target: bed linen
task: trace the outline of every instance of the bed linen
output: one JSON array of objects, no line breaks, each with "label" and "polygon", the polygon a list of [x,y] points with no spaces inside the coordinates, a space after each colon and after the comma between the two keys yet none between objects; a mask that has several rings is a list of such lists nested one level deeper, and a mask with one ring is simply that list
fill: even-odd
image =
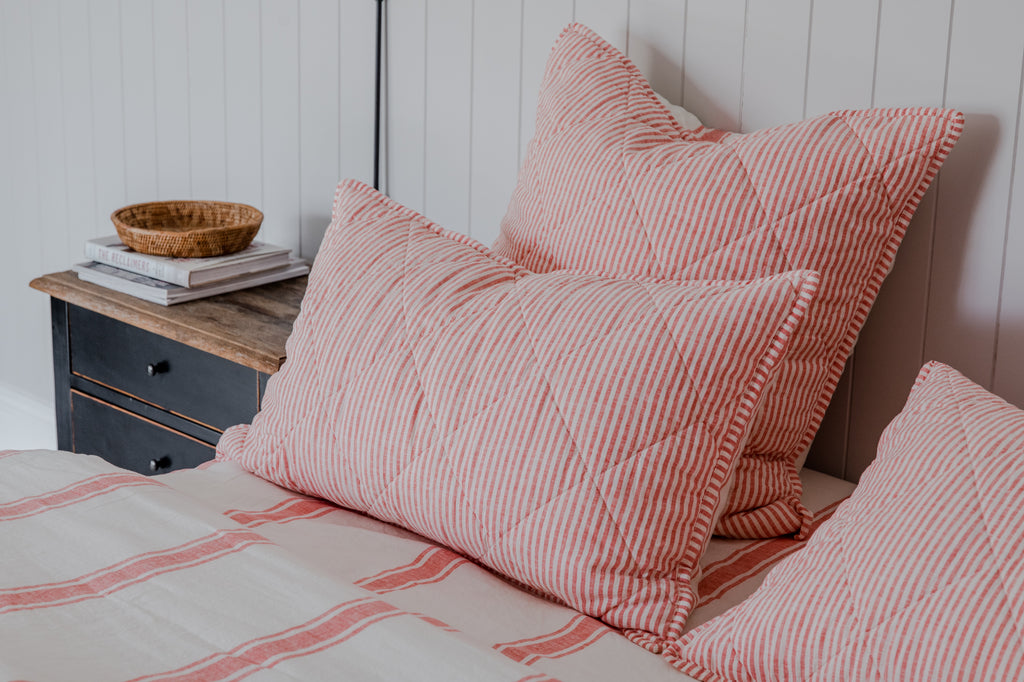
[{"label": "bed linen", "polygon": [[[686,680],[684,675],[598,621],[524,591],[453,552],[399,528],[278,487],[227,461],[156,477],[144,477],[121,470],[93,457],[46,451],[0,453],[0,638],[0,679],[241,679],[437,679],[583,680],[606,679]],[[704,556],[701,604],[691,617],[692,626],[709,619],[751,592],[770,564],[804,544],[790,539],[743,541],[715,539]],[[805,471],[806,505],[825,514],[852,490],[852,484]]]},{"label": "bed linen", "polygon": [[749,428],[750,434],[733,476],[731,491],[715,532],[739,538],[765,538],[807,531],[811,516],[799,504],[798,475],[853,346],[917,206],[963,129],[963,114],[951,109],[899,108],[838,111],[744,134],[709,128],[681,129],[653,92],[646,78],[627,55],[578,22],[563,30],[549,55],[537,101],[536,126],[493,251],[536,273],[577,268],[620,276],[742,280],[805,267],[821,274],[817,296],[800,323]]},{"label": "bed linen", "polygon": [[609,277],[577,270],[534,274],[353,179],[338,184],[330,223],[322,241],[286,349],[288,360],[270,380],[253,422],[227,428],[217,446],[217,460],[237,462],[250,472],[289,489],[332,501],[422,534],[510,578],[625,632],[631,640],[657,653],[680,636],[694,603],[693,575],[712,531],[759,399],[788,350],[789,339],[813,301],[819,278],[814,271],[794,271],[751,280],[685,281]]},{"label": "bed linen", "polygon": [[801,551],[785,559],[767,575],[758,590],[738,607],[687,634],[664,656],[684,671],[706,682],[818,682],[837,680],[981,682],[1024,679],[1024,569],[1024,412],[942,363],[930,362],[922,368],[903,409],[882,434],[875,459],[866,469],[855,492],[823,523]]},{"label": "bed linen", "polygon": [[336,679],[541,680],[550,678],[496,651],[477,648],[435,618],[400,609],[362,587],[344,583],[308,565],[262,535],[157,480],[121,470],[95,457],[38,451],[0,455],[0,659],[0,680],[109,680]]}]

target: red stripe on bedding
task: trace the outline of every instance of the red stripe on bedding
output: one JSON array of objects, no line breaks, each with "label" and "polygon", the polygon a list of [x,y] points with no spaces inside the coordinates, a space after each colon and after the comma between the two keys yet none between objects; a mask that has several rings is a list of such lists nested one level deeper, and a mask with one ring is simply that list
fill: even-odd
[{"label": "red stripe on bedding", "polygon": [[137,678],[131,682],[162,680],[202,680],[209,682],[217,680],[238,679],[259,669],[270,668],[286,660],[313,654],[344,642],[376,623],[389,618],[408,614],[387,603],[371,598],[365,598],[340,604],[311,620],[298,626],[249,641],[228,651],[217,653],[175,670]]},{"label": "red stripe on bedding", "polygon": [[271,544],[269,540],[246,530],[222,530],[176,547],[142,554],[82,576],[70,580],[24,587],[0,589],[0,614],[17,611],[46,608],[74,603],[105,596],[160,575],[207,563],[257,544]]},{"label": "red stripe on bedding", "polygon": [[436,583],[443,580],[461,565],[469,563],[467,559],[449,550],[439,547],[431,547],[420,554],[409,564],[384,571],[373,576],[355,581],[356,585],[379,594],[397,591],[421,585]]},{"label": "red stripe on bedding", "polygon": [[0,453],[0,459],[17,454],[19,454],[23,451],[13,450],[2,450]]},{"label": "red stripe on bedding", "polygon": [[53,509],[64,507],[99,496],[123,487],[149,485],[164,486],[158,481],[132,473],[111,473],[98,475],[78,481],[61,489],[0,504],[0,522],[24,518]]},{"label": "red stripe on bedding", "polygon": [[[737,550],[721,560],[709,563],[705,568],[698,586],[699,601],[696,608],[705,606],[724,596],[729,590],[753,576],[765,570],[773,564],[792,553],[804,545],[807,540],[796,540],[791,537],[782,537],[752,542]],[[818,511],[814,515],[811,527],[812,532],[833,514],[843,500],[838,500]]]},{"label": "red stripe on bedding", "polygon": [[453,633],[461,633],[460,630],[437,618],[421,613],[413,612],[408,614],[414,616],[435,627]]},{"label": "red stripe on bedding", "polygon": [[229,510],[223,513],[237,523],[250,527],[255,527],[269,523],[277,523],[282,524],[301,519],[311,519],[318,518],[338,509],[336,506],[322,501],[304,498],[290,498],[266,509],[257,511]]},{"label": "red stripe on bedding", "polygon": [[506,643],[495,644],[493,648],[511,659],[526,665],[531,665],[542,658],[560,658],[577,652],[586,648],[605,635],[614,631],[595,619],[581,614],[576,616],[560,629],[550,633],[527,639]]}]

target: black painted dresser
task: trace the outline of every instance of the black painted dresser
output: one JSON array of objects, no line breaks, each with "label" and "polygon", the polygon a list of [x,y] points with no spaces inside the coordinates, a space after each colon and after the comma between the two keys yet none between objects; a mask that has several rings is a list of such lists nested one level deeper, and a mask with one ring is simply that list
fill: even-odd
[{"label": "black painted dresser", "polygon": [[285,361],[285,343],[299,309],[307,278],[300,278],[166,307],[82,281],[72,272],[60,272],[34,279],[30,286],[50,295],[58,448],[100,456],[119,466],[148,474],[195,466],[214,457],[214,447],[226,427],[250,421],[257,411],[268,379]]}]

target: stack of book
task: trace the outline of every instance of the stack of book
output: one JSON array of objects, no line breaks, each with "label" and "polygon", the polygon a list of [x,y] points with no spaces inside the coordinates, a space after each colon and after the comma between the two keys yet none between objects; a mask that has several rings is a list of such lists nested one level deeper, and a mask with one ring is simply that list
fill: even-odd
[{"label": "stack of book", "polygon": [[90,261],[72,265],[80,279],[163,305],[168,305],[234,291],[304,275],[309,272],[309,266],[304,260],[291,257],[287,248],[254,241],[244,250],[224,256],[199,258],[175,258],[150,255],[132,251],[115,235],[88,240],[85,245],[85,255]]}]

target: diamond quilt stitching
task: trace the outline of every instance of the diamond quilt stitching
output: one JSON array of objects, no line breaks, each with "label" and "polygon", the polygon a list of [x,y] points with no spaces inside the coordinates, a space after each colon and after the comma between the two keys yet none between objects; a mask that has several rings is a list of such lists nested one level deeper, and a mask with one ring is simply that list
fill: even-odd
[{"label": "diamond quilt stitching", "polygon": [[[981,488],[978,483],[975,459],[971,456],[966,463],[966,468],[971,480],[974,491],[974,503],[978,509],[977,514],[981,524],[985,529],[984,540],[989,551],[994,559],[989,570],[994,570],[1000,579],[1000,587],[1003,595],[1005,608],[1016,617],[1012,624],[1018,645],[1024,650],[1024,636],[1022,636],[1020,615],[1013,612],[1012,603],[1005,585],[1005,567],[1002,562],[998,560],[998,553],[993,545],[991,527],[983,505],[981,501]],[[968,443],[968,451],[973,455],[980,447],[976,444],[971,448],[971,431],[968,427],[968,421],[964,415],[962,401],[957,401],[957,412],[960,419],[964,441]],[[954,390],[952,383],[952,377],[946,377],[950,392]]]},{"label": "diamond quilt stitching", "polygon": [[[982,670],[1001,679],[1017,678],[1010,670],[984,668],[996,658],[1001,666],[1020,665],[1024,644],[1021,634],[1021,615],[1013,610],[1014,598],[1020,599],[1018,580],[1013,595],[1008,587],[1007,565],[995,539],[1006,526],[1010,543],[1019,543],[1020,529],[1007,511],[1019,516],[1019,449],[1024,440],[1024,413],[991,396],[949,368],[932,362],[920,374],[907,406],[890,428],[893,436],[883,438],[878,459],[866,473],[858,490],[819,531],[805,548],[779,565],[747,604],[695,630],[681,646],[683,667],[726,675],[731,666],[742,666],[754,680],[791,665],[810,665],[802,679],[832,679],[838,673],[861,675],[871,672],[879,679],[920,679],[933,665],[963,664],[960,670]],[[778,631],[766,642],[763,629],[776,622],[789,603],[807,607],[808,631],[797,636]],[[886,547],[898,542],[904,551],[914,553],[909,564],[878,563],[879,555],[861,556],[861,549],[878,536]],[[920,638],[948,637],[959,630],[972,640],[945,640],[951,651],[936,652],[916,647]],[[803,592],[800,579],[810,585],[830,585],[836,592],[824,599],[817,591]],[[961,541],[966,542],[964,560],[951,560]],[[960,611],[972,604],[984,604],[981,612]],[[930,532],[919,540],[914,529],[926,526]],[[1012,560],[1020,561],[1020,545],[1015,545]],[[756,653],[766,649],[775,653],[768,659]],[[942,575],[941,583],[921,582]],[[887,643],[884,649],[876,648],[881,638]],[[1015,650],[1017,657],[999,658]]]},{"label": "diamond quilt stitching", "polygon": [[[950,110],[910,109],[834,113],[760,134],[737,134],[703,128],[683,133],[673,120],[665,126],[649,83],[631,61],[586,27],[576,24],[563,31],[549,59],[539,100],[537,129],[496,249],[539,271],[582,266],[627,275],[656,273],[677,277],[751,277],[801,266],[826,272],[837,284],[823,282],[821,296],[793,345],[823,357],[813,370],[781,368],[779,379],[765,394],[766,413],[786,416],[775,420],[755,417],[749,452],[794,469],[810,444],[866,312],[874,298],[918,201],[962,130],[962,115]],[[700,189],[725,188],[723,203],[710,208],[709,220],[681,212],[680,224],[666,223],[664,214],[693,209],[669,181],[682,173],[665,173],[665,187],[640,164],[663,162],[643,154],[633,157],[635,149],[656,150],[680,144],[694,150],[712,146],[718,165],[704,157],[662,159],[667,167],[693,168]],[[741,502],[728,511],[745,517],[718,531],[760,537],[791,532]],[[619,211],[606,226],[592,219],[593,203],[588,198],[600,189],[620,186],[606,177],[610,167],[625,175]],[[756,499],[797,500],[799,490],[773,490],[775,478],[758,467],[747,467],[742,489],[763,491]],[[683,244],[693,236],[711,247],[695,259]],[[800,171],[802,154],[833,176]],[[848,211],[850,219],[838,222],[824,217],[824,211]],[[578,134],[583,126],[593,126],[599,131],[588,139]],[[830,245],[856,242],[847,254]],[[861,227],[871,230],[870,240],[852,234]],[[742,225],[727,220],[732,214],[743,217]],[[796,518],[806,516],[797,501]],[[809,219],[811,236],[801,232]],[[751,263],[764,269],[752,275]],[[673,230],[685,233],[683,238],[672,237]]]},{"label": "diamond quilt stitching", "polygon": [[[745,283],[688,283],[616,280],[570,272],[535,276],[490,255],[469,239],[450,235],[360,183],[341,184],[337,212],[322,249],[288,361],[275,383],[274,410],[260,415],[251,427],[226,434],[220,456],[271,471],[291,466],[292,485],[381,516],[453,546],[486,549],[483,559],[518,582],[537,574],[533,587],[607,618],[654,648],[681,623],[689,604],[675,593],[685,591],[698,545],[706,541],[716,501],[754,403],[812,297],[818,276],[804,271]],[[476,372],[476,363],[501,364],[509,347],[499,344],[468,356],[451,355],[451,348],[471,344],[475,333],[511,342],[516,354],[513,373]],[[506,434],[513,449],[523,443],[539,466],[537,470],[509,470],[502,456],[473,448],[478,443],[504,444]],[[649,423],[631,416],[663,391],[671,399]],[[538,494],[522,499],[501,499],[509,483],[539,486]],[[656,457],[665,474],[650,488],[645,457]],[[471,393],[488,399],[462,407],[470,381],[493,381]],[[634,480],[669,498],[649,501],[629,486]],[[526,388],[506,413],[499,404],[521,387]],[[360,445],[384,447],[381,461]],[[577,531],[589,546],[568,548]],[[544,509],[566,510],[553,520],[537,512]],[[731,372],[717,372],[715,363],[729,359]],[[286,439],[260,427],[287,430]],[[400,412],[389,412],[386,395]],[[664,527],[680,527],[670,538]],[[700,352],[709,343],[716,353]]]}]

